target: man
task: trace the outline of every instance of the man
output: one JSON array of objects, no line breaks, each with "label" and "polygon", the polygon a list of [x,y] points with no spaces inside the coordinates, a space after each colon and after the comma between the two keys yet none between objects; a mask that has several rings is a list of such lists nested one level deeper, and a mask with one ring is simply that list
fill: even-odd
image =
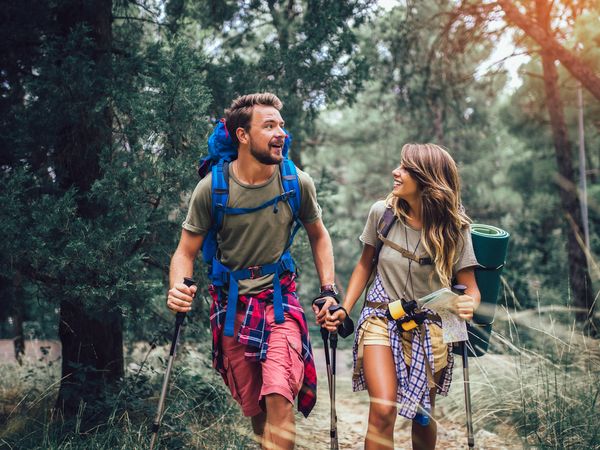
[{"label": "man", "polygon": [[[248,268],[252,276],[238,281],[233,276],[220,293],[212,286],[211,326],[213,333],[213,365],[220,373],[245,415],[251,417],[252,429],[265,448],[293,448],[295,439],[293,403],[298,395],[299,409],[307,416],[316,400],[316,376],[305,316],[295,293],[294,273],[286,272],[277,280],[254,269],[278,262],[287,249],[294,220],[288,203],[284,201],[245,215],[224,215],[222,228],[218,231],[219,253],[219,267],[238,273]],[[282,103],[275,95],[268,93],[246,95],[235,99],[225,115],[227,132],[238,149],[238,158],[229,164],[229,198],[226,206],[233,208],[254,208],[282,194],[282,185],[279,164],[283,159],[283,151],[286,135],[280,111]],[[192,196],[178,247],[171,260],[167,307],[176,312],[189,312],[196,289],[182,284],[183,278],[192,276],[193,263],[211,225],[211,175],[199,182]],[[327,300],[321,311],[314,307],[318,324],[324,321],[327,308],[335,302],[334,267],[331,239],[322,221],[313,181],[306,173],[297,170],[301,196],[299,217],[308,235],[321,285],[321,296]],[[226,310],[231,283],[236,283],[237,301],[234,333],[227,332]],[[277,293],[278,287],[273,283],[281,283],[281,294]],[[231,300],[235,305],[235,288]]]}]

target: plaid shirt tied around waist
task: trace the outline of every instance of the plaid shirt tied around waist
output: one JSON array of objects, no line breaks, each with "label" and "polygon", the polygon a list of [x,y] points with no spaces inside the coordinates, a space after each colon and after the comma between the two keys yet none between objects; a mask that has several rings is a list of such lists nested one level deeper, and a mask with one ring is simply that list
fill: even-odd
[{"label": "plaid shirt tied around waist", "polygon": [[[397,377],[397,392],[398,414],[412,420],[418,412],[419,407],[427,411],[431,411],[431,406],[428,383],[426,357],[430,366],[435,372],[433,353],[428,325],[433,322],[426,318],[425,323],[425,336],[421,344],[421,331],[418,327],[412,331],[411,364],[409,369],[405,364],[402,343],[402,330],[398,328],[396,321],[392,320],[387,320],[390,344],[394,359]],[[451,382],[454,361],[451,348],[448,348],[448,362],[437,388],[437,393],[443,396],[447,396]],[[389,303],[390,299],[384,289],[379,274],[377,274],[373,284],[367,295],[368,301]],[[371,315],[386,319],[385,310],[369,307],[365,304],[357,325],[357,331]],[[353,391],[366,390],[366,384],[362,366],[359,372],[353,375]],[[358,356],[359,337],[360,333],[356,331],[353,352],[354,367],[356,368]]]},{"label": "plaid shirt tied around waist", "polygon": [[[298,410],[307,418],[316,402],[317,383],[316,372],[305,315],[296,294],[295,275],[289,273],[280,278],[283,311],[288,313],[299,325],[301,331],[302,349],[302,355],[304,363],[304,375],[303,384],[298,396]],[[246,313],[236,339],[240,343],[246,345],[245,357],[250,360],[259,361],[264,361],[267,357],[270,329],[265,316],[265,308],[267,303],[272,303],[274,290],[270,288],[252,296],[243,295],[238,297],[238,304],[244,304]],[[213,366],[221,375],[227,384],[227,378],[223,363],[223,357],[221,343],[226,313],[227,299],[225,295],[220,300],[215,286],[209,285],[209,291],[213,300],[211,305],[210,318],[213,345],[212,350],[212,358]]]}]

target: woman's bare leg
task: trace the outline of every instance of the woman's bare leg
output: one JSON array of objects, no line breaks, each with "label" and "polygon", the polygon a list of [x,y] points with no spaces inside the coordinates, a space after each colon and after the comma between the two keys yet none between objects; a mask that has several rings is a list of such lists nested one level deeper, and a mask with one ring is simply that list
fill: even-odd
[{"label": "woman's bare leg", "polygon": [[370,399],[369,420],[365,444],[365,450],[394,449],[393,434],[397,411],[396,403],[397,387],[397,378],[393,356],[389,346],[377,345],[365,345],[363,357],[364,374]]},{"label": "woman's bare leg", "polygon": [[[435,449],[437,438],[437,424],[435,420],[435,404],[436,388],[432,388],[430,391],[431,409],[431,416],[429,424],[430,425],[424,426],[419,425],[416,421],[412,421],[412,438],[413,450],[431,450]],[[434,379],[437,386],[439,384],[443,370],[439,370],[435,375]]]}]

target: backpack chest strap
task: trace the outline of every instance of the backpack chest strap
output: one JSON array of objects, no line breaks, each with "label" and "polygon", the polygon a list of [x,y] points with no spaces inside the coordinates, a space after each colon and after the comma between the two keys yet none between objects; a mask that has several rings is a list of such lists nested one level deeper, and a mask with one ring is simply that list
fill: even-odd
[{"label": "backpack chest strap", "polygon": [[434,263],[430,257],[419,257],[413,253],[402,247],[396,243],[390,240],[385,237],[379,232],[378,239],[385,245],[386,245],[402,254],[405,257],[416,262],[421,265],[431,265]]}]

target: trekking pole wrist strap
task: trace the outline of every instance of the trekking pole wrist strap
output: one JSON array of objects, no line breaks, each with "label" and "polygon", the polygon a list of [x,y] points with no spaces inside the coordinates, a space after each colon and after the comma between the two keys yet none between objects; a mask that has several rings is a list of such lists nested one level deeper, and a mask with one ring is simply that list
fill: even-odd
[{"label": "trekking pole wrist strap", "polygon": [[340,309],[345,313],[345,317],[344,320],[345,320],[350,317],[348,311],[341,305],[339,305],[339,309]]},{"label": "trekking pole wrist strap", "polygon": [[326,297],[331,297],[335,299],[336,303],[340,304],[339,303],[339,297],[338,293],[332,290],[322,290],[317,297],[313,300],[313,304],[318,300],[319,300]]}]

